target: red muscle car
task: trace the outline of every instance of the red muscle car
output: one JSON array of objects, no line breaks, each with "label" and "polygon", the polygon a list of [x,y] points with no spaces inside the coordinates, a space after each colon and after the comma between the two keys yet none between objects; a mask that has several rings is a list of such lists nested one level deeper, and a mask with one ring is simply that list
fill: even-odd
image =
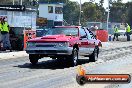
[{"label": "red muscle car", "polygon": [[50,57],[54,59],[64,59],[64,57],[67,61],[69,63],[74,66],[78,64],[79,59],[79,55],[85,55],[89,56],[89,61],[93,62],[97,60],[99,52],[99,46],[101,46],[101,41],[95,38],[93,34],[88,30],[79,26],[57,26],[50,29],[49,29],[45,36],[32,39],[27,42],[27,46],[26,51],[29,55],[30,62],[34,65],[38,62],[38,60],[44,57]]}]

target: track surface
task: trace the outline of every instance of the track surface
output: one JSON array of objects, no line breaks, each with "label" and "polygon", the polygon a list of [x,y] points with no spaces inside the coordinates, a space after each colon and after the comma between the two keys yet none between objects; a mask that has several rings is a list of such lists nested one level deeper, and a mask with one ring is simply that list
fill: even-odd
[{"label": "track surface", "polygon": [[[52,60],[49,58],[44,58],[40,60],[37,66],[32,66],[29,61],[28,58],[29,57],[24,57],[20,58],[15,58],[17,59],[11,58],[13,59],[0,60],[0,88],[89,88],[95,88],[96,85],[96,88],[132,88],[132,84],[108,84],[87,84],[83,86],[78,85],[75,78],[76,76],[76,72],[77,66],[75,67],[69,67],[65,65],[66,63],[62,61],[63,62],[59,62],[56,60]],[[103,47],[100,51],[99,60],[96,62],[91,63],[86,59],[89,57],[80,57],[80,58],[84,59],[80,61],[80,65],[81,65],[86,69],[87,73],[102,73],[106,74],[115,73],[120,74],[122,73],[127,74],[125,73],[131,74],[132,72],[132,49],[132,45],[125,47],[116,47],[107,49],[103,49]]]}]

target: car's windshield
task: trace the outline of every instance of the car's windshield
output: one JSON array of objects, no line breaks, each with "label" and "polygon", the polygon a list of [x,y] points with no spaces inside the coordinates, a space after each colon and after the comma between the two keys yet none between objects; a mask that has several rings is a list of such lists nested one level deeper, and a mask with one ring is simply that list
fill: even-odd
[{"label": "car's windshield", "polygon": [[67,36],[77,36],[78,34],[78,28],[51,28],[51,30],[50,28],[46,34],[47,35],[54,35],[63,34]]}]

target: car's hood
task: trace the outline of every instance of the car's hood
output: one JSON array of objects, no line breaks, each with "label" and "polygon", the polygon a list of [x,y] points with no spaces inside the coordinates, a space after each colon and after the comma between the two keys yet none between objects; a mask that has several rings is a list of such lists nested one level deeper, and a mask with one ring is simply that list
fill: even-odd
[{"label": "car's hood", "polygon": [[68,41],[76,37],[72,36],[69,36],[61,35],[47,35],[42,37],[36,38],[29,40],[29,42],[47,42],[45,41],[49,42],[56,41],[54,42],[59,42]]}]

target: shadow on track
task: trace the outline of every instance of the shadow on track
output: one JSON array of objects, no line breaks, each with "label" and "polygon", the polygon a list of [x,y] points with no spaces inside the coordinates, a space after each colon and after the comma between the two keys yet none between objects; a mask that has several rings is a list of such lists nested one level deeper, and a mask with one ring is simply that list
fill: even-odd
[{"label": "shadow on track", "polygon": [[[51,70],[62,69],[71,67],[73,67],[69,65],[67,61],[63,60],[49,60],[45,61],[39,62],[35,65],[30,64],[32,63],[26,63],[22,65],[13,66],[16,67],[23,68],[36,69],[53,69]],[[81,64],[89,63],[88,58],[87,60],[85,59],[81,60],[80,60],[78,65],[83,65]]]}]

